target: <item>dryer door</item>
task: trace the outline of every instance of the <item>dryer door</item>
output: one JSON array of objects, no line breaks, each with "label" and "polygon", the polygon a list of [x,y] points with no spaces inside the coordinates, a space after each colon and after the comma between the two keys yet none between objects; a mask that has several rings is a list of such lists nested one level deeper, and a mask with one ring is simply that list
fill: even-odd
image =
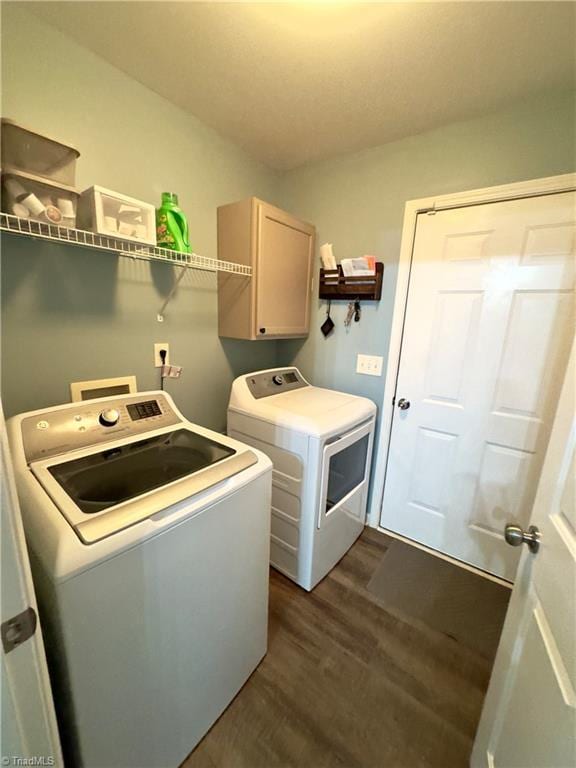
[{"label": "dryer door", "polygon": [[372,420],[349,432],[337,437],[326,444],[323,451],[322,478],[317,525],[319,529],[329,517],[340,511],[362,520],[364,520],[372,449],[374,423]]}]

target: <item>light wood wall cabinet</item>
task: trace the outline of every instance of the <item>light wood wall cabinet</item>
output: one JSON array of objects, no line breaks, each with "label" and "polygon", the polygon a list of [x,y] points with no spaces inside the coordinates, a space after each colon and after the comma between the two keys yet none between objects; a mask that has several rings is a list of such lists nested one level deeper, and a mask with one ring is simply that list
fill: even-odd
[{"label": "light wood wall cabinet", "polygon": [[219,272],[218,284],[219,336],[254,340],[259,339],[301,337],[309,334],[312,283],[312,264],[314,252],[315,227],[255,197],[218,208],[218,259],[252,266],[252,279]]}]

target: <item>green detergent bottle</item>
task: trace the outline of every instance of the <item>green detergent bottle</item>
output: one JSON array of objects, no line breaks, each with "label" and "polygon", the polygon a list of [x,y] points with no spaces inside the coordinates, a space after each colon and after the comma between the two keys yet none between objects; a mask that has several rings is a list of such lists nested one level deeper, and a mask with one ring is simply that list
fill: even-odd
[{"label": "green detergent bottle", "polygon": [[178,197],[176,193],[162,192],[162,203],[160,207],[156,212],[157,246],[178,251],[184,253],[190,253],[191,249],[189,241],[188,224],[184,214],[178,205]]}]

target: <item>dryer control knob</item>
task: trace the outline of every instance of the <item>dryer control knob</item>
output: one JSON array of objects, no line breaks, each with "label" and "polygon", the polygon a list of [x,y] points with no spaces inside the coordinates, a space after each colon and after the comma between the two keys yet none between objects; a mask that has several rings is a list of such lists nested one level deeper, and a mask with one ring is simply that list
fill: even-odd
[{"label": "dryer control knob", "polygon": [[100,424],[107,427],[116,425],[118,423],[120,416],[118,409],[107,409],[100,413],[99,420]]},{"label": "dryer control knob", "polygon": [[272,378],[273,383],[277,385],[279,385],[283,384],[283,377],[280,375],[274,375]]}]

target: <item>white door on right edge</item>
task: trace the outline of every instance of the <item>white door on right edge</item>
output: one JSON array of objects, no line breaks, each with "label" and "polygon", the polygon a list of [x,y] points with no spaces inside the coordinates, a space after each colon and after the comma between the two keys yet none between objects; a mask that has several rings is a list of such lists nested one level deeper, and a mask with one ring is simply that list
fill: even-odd
[{"label": "white door on right edge", "polygon": [[575,348],[568,369],[554,424],[530,521],[540,532],[539,550],[534,553],[524,547],[477,733],[471,760],[471,768],[573,768],[576,764],[576,425],[575,403],[576,362]]},{"label": "white door on right edge", "polygon": [[531,509],[572,340],[574,324],[574,264],[576,232],[576,193],[570,192],[446,210],[418,216],[380,526],[512,581],[519,553],[503,542],[504,523],[513,521],[525,527]]}]

